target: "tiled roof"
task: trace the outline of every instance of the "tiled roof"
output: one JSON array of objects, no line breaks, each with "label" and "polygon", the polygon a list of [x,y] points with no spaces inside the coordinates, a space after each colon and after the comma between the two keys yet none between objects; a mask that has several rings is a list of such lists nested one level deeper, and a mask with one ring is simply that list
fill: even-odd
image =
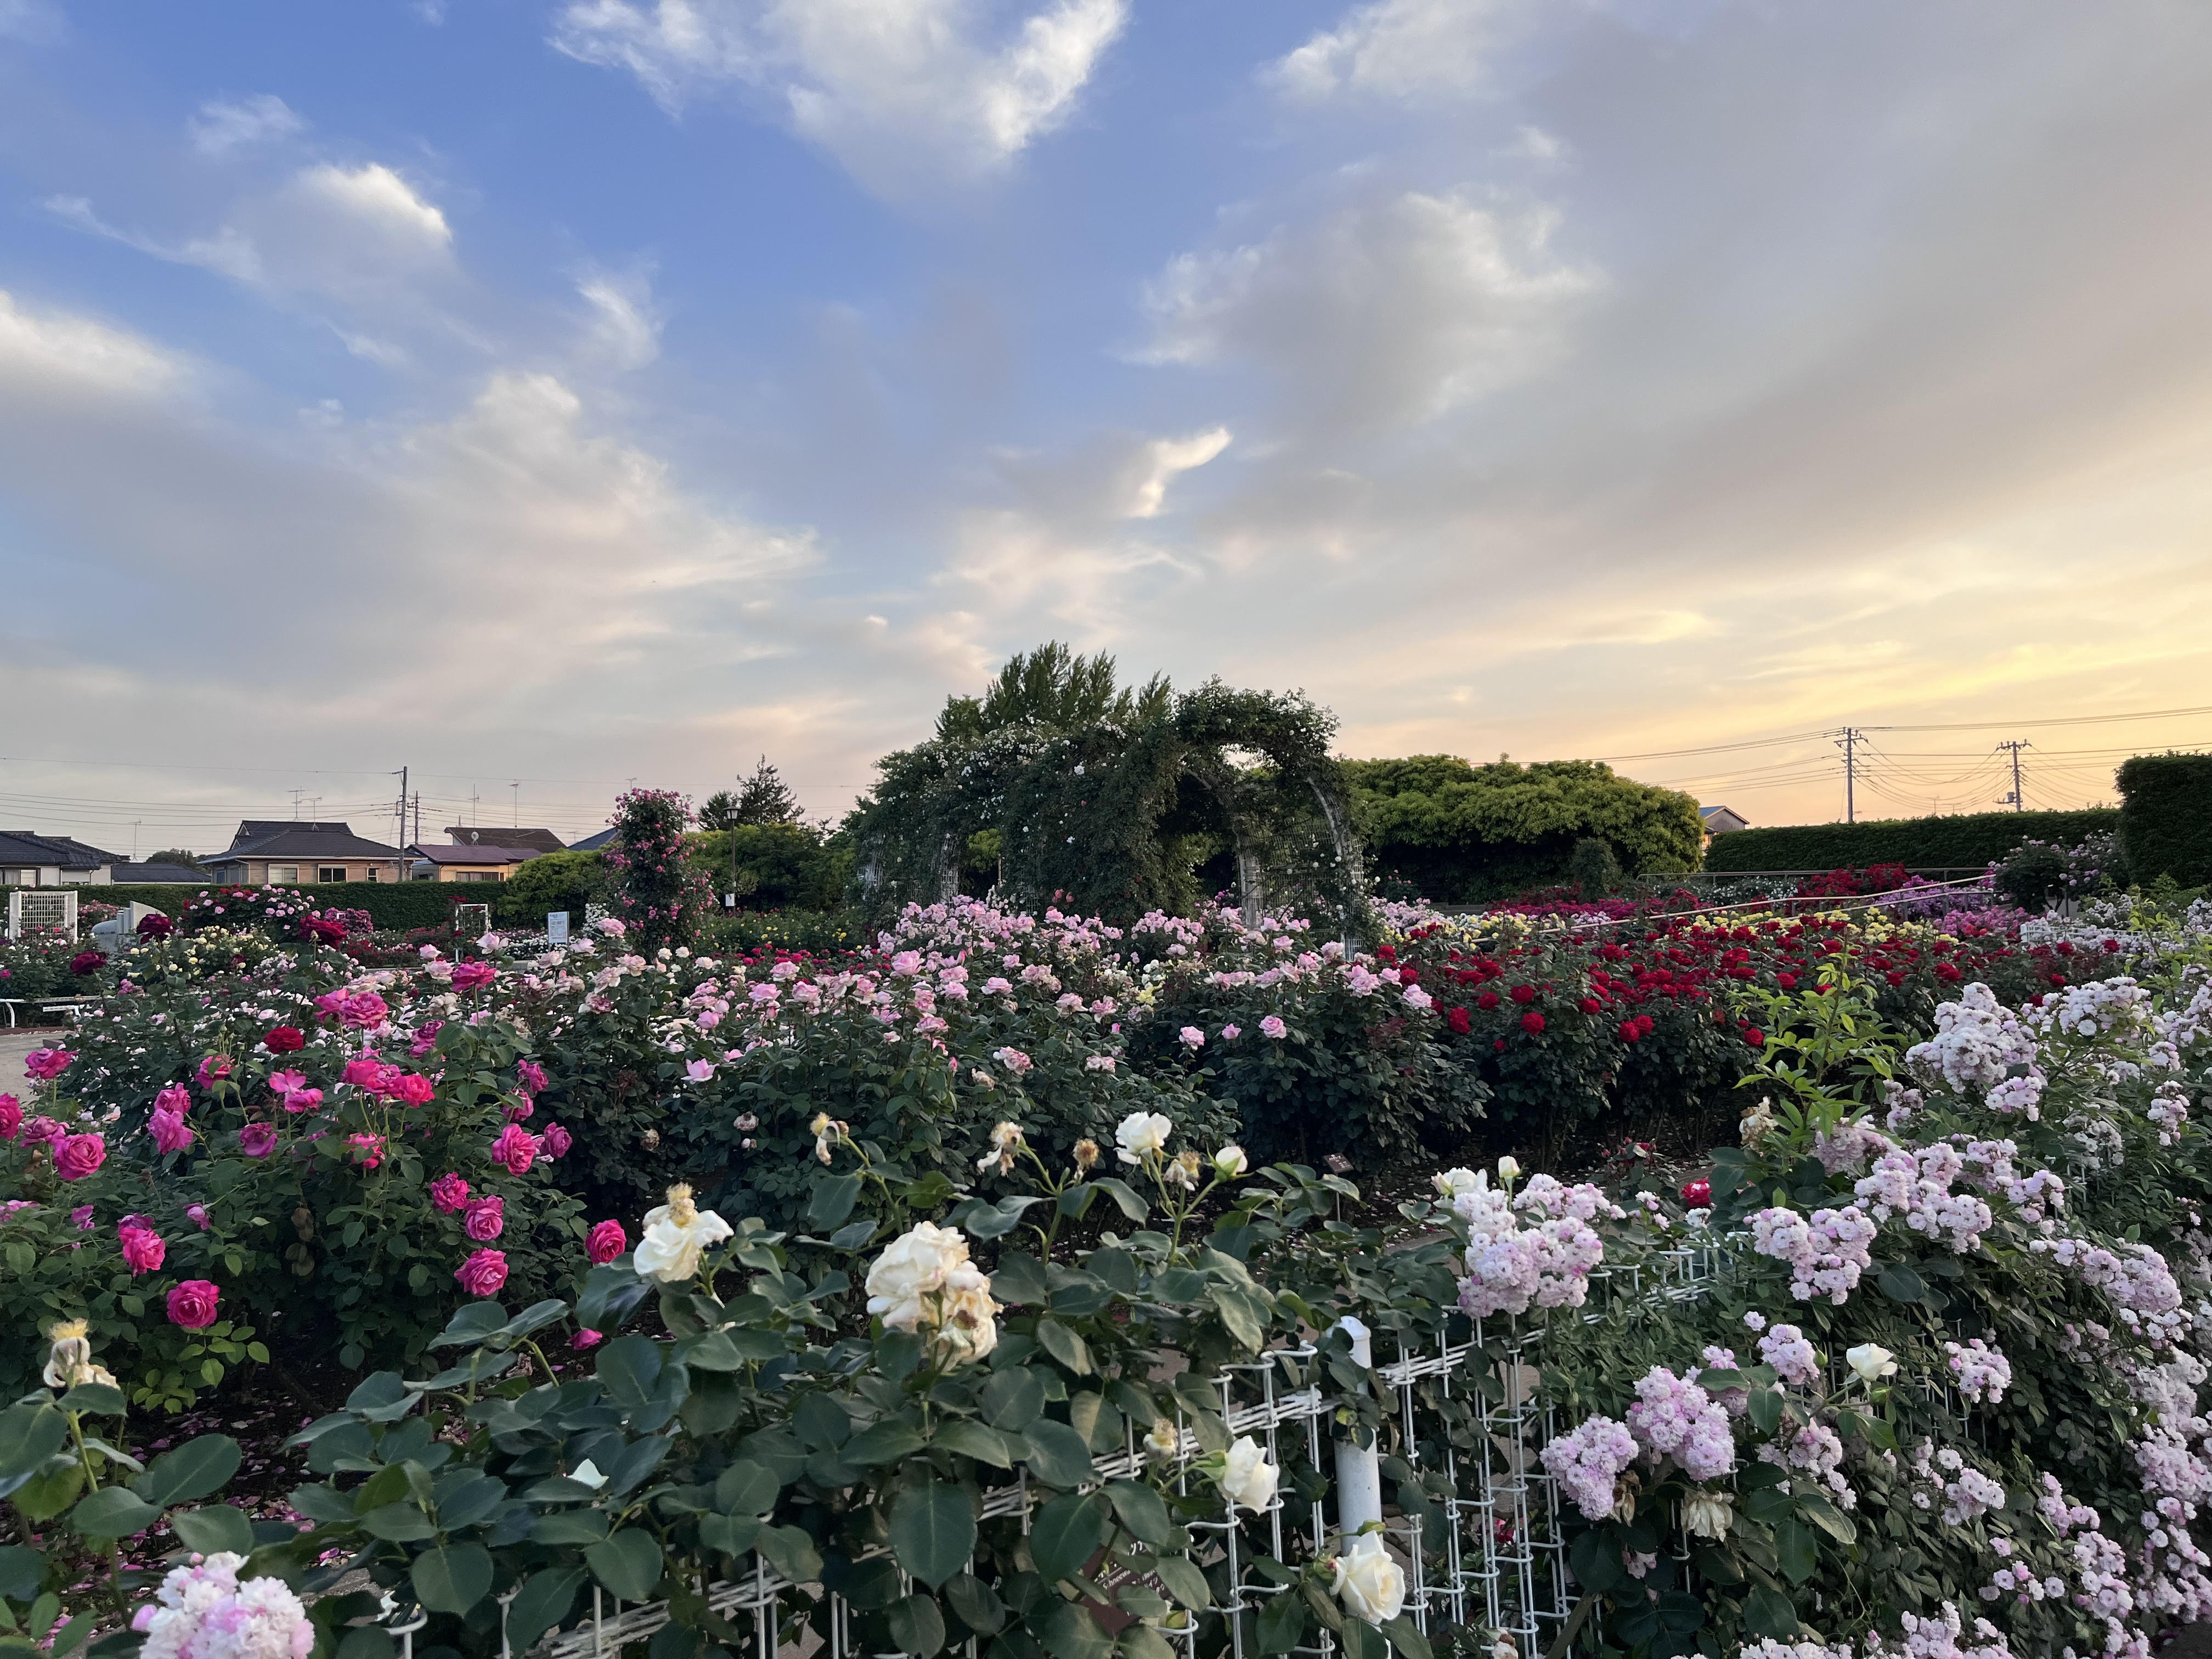
[{"label": "tiled roof", "polygon": [[117,884],[208,884],[210,879],[206,871],[170,863],[145,863],[125,862],[113,866],[112,879]]},{"label": "tiled roof", "polygon": [[362,859],[397,860],[402,856],[400,849],[354,835],[347,823],[301,821],[244,821],[230,848],[210,861],[226,864],[246,859]]},{"label": "tiled roof", "polygon": [[419,843],[408,849],[410,855],[438,866],[470,866],[518,863],[543,855],[535,848],[507,848],[487,844],[473,846],[428,843]]},{"label": "tiled roof", "polygon": [[549,829],[538,828],[448,826],[447,832],[453,843],[468,846],[493,846],[532,849],[542,853],[556,853],[567,850],[565,844]]},{"label": "tiled roof", "polygon": [[617,833],[611,827],[571,844],[567,850],[578,851],[601,851],[614,840]]},{"label": "tiled roof", "polygon": [[94,869],[117,862],[117,856],[66,836],[45,836],[32,830],[0,830],[0,864],[16,866],[52,866],[72,870]]}]

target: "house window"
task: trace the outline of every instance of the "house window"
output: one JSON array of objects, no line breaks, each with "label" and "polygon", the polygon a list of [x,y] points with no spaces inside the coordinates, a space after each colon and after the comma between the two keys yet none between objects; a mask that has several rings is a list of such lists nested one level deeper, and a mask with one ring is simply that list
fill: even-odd
[{"label": "house window", "polygon": [[501,878],[498,872],[484,871],[465,871],[456,872],[455,879],[461,882],[471,883],[497,882]]},{"label": "house window", "polygon": [[295,865],[280,865],[272,863],[266,866],[266,883],[270,884],[296,884],[299,879],[299,866]]},{"label": "house window", "polygon": [[320,883],[343,883],[348,879],[348,868],[343,866],[323,866],[318,867],[317,881]]}]

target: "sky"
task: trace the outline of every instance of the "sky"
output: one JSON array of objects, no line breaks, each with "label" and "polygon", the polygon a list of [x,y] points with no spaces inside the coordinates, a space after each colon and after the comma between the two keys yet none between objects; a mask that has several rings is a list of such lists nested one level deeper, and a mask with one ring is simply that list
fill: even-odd
[{"label": "sky", "polygon": [[1772,824],[1842,815],[1841,728],[1863,728],[1860,817],[1992,807],[2012,784],[2002,742],[2021,738],[2028,805],[2104,801],[2122,756],[2212,739],[2212,7],[2142,0],[442,0],[0,4],[0,826],[76,834],[116,852],[222,848],[238,817],[320,814],[388,832],[402,765],[424,796],[423,829],[518,822],[589,834],[631,781],[705,795],[766,757],[827,817],[1010,653],[1050,638],[1116,655],[1126,676],[1302,690],[1337,714],[1346,756],[1595,757]]}]

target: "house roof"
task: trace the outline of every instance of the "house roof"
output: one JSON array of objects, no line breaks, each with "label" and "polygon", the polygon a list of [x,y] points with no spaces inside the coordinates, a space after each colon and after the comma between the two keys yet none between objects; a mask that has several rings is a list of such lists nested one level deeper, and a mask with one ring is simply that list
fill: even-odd
[{"label": "house roof", "polygon": [[402,856],[398,848],[356,836],[344,822],[242,821],[229,848],[210,861],[226,865],[246,858],[277,858],[307,860],[327,858],[395,860]]},{"label": "house roof", "polygon": [[475,846],[428,843],[418,843],[408,848],[409,855],[440,866],[481,866],[518,863],[543,855],[538,848],[500,847],[486,844]]},{"label": "house roof", "polygon": [[604,849],[616,838],[617,831],[611,827],[571,844],[567,850],[578,851],[597,851]]},{"label": "house roof", "polygon": [[122,862],[112,866],[112,880],[118,884],[204,884],[210,880],[206,871],[172,863]]},{"label": "house roof", "polygon": [[0,864],[13,866],[52,866],[71,870],[94,869],[117,862],[117,856],[66,836],[46,836],[32,830],[0,830]]},{"label": "house roof", "polygon": [[487,846],[531,849],[541,853],[556,853],[566,850],[566,844],[550,829],[538,828],[448,826],[447,832],[453,843],[472,847]]},{"label": "house roof", "polygon": [[1722,804],[1711,805],[1699,805],[1700,819],[1708,823],[1720,815],[1725,814],[1741,823],[1747,824],[1748,821],[1729,806]]}]

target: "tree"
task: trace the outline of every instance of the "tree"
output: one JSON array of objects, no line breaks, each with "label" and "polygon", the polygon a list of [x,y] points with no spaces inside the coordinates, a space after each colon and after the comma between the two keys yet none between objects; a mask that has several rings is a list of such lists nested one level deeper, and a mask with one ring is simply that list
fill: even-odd
[{"label": "tree", "polygon": [[1052,641],[1031,652],[1014,653],[981,697],[951,696],[938,721],[939,741],[973,741],[1029,720],[1053,732],[1071,732],[1105,722],[1126,727],[1166,712],[1170,693],[1165,676],[1156,676],[1139,689],[1117,686],[1115,659],[1103,653],[1089,658],[1075,655],[1066,645]]},{"label": "tree", "polygon": [[196,870],[204,870],[204,866],[195,854],[183,849],[172,848],[157,851],[149,854],[145,861],[153,864],[166,864],[179,866]]},{"label": "tree", "polygon": [[738,824],[739,797],[728,790],[720,790],[710,795],[699,811],[699,827],[707,831],[726,831]]},{"label": "tree", "polygon": [[702,823],[708,828],[733,828],[742,825],[769,825],[798,823],[804,811],[795,793],[783,781],[777,769],[768,762],[764,755],[761,757],[755,773],[743,783],[732,807],[732,823],[722,824]]}]

